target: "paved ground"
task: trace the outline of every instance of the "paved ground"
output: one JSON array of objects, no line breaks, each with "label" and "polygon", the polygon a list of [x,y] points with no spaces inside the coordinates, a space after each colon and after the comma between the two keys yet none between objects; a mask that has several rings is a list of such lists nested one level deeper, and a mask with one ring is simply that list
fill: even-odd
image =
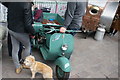
[{"label": "paved ground", "polygon": [[[111,37],[107,35],[105,37],[103,41],[97,41],[95,40],[91,37],[89,37],[86,39],[81,38],[81,34],[77,34],[75,37],[75,48],[70,60],[72,66],[72,70],[70,76],[70,78],[106,78],[106,76],[110,78],[117,78],[118,76],[118,38],[117,36]],[[15,69],[12,60],[8,55],[7,46],[6,40],[2,43],[4,43],[2,54],[2,77],[5,78],[29,78],[31,77],[31,73],[30,70],[23,70],[22,73],[18,74],[15,74]],[[38,50],[34,49],[33,50],[33,54],[36,58],[36,60],[43,62],[47,64],[53,68],[54,70],[55,71],[55,65],[53,61],[45,61],[41,56],[41,55]],[[41,74],[37,74],[36,76],[37,78],[41,78],[42,76]],[[54,77],[56,77],[55,74],[55,72],[54,73]]]}]

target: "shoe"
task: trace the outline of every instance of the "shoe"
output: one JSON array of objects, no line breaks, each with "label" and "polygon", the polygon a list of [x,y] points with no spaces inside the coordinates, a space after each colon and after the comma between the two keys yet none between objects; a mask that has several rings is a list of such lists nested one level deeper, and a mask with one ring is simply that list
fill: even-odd
[{"label": "shoe", "polygon": [[22,66],[21,65],[18,69],[17,67],[15,71],[18,75],[22,70]]}]

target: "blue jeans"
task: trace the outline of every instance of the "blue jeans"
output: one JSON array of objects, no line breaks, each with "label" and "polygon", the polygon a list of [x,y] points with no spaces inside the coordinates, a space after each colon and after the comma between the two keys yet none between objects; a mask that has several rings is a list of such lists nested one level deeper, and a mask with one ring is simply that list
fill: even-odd
[{"label": "blue jeans", "polygon": [[20,46],[20,41],[24,47],[25,47],[25,49],[23,53],[23,59],[24,59],[28,56],[30,55],[31,50],[31,46],[29,36],[29,34],[25,33],[17,33],[10,30],[9,31],[11,37],[12,45],[12,58],[16,68],[19,68],[20,66],[18,55],[19,48]]},{"label": "blue jeans", "polygon": [[[12,56],[12,46],[11,37],[9,33],[8,34],[8,40],[7,38],[8,46],[8,50],[9,56],[13,57]],[[19,61],[21,58],[23,48],[23,46],[20,42],[19,53],[18,51]]]}]

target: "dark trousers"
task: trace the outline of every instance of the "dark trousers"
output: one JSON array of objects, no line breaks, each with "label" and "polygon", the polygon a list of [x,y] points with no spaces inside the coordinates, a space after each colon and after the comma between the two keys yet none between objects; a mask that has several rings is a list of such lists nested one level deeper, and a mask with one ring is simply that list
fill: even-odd
[{"label": "dark trousers", "polygon": [[[8,50],[9,56],[13,57],[12,56],[12,46],[10,34],[8,32],[8,41],[7,39],[8,45]],[[23,48],[21,42],[20,44],[20,48],[18,53],[19,59],[20,61],[21,57],[22,50]]]},{"label": "dark trousers", "polygon": [[117,32],[118,31],[112,28],[110,28],[110,32],[109,33],[114,36]]}]

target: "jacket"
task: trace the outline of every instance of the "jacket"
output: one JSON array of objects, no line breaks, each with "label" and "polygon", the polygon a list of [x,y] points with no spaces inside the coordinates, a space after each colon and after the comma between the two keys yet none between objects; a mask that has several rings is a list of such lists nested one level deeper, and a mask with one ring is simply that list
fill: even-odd
[{"label": "jacket", "polygon": [[84,15],[86,10],[87,2],[68,2],[67,4],[67,8],[65,13],[65,17],[64,26],[67,28],[80,28],[82,24],[82,18]]},{"label": "jacket", "polygon": [[8,3],[3,3],[3,5],[5,5],[8,9],[8,13],[7,17],[8,23],[8,29],[9,29],[15,32],[22,33],[27,33],[34,34],[35,32],[35,31],[32,25],[33,20],[32,17],[32,12],[31,8],[32,6],[31,2],[6,2]]}]

